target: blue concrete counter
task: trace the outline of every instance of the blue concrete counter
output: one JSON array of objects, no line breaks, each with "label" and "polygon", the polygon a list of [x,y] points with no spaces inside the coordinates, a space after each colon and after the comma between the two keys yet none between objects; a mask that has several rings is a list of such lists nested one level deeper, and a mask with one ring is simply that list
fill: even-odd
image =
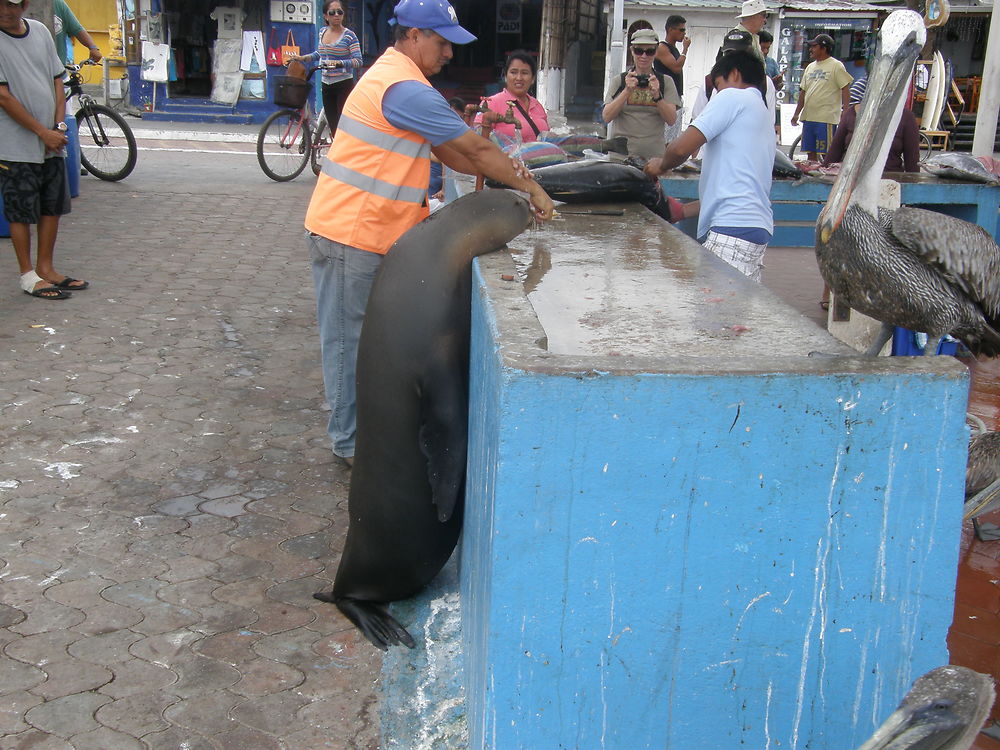
[{"label": "blue concrete counter", "polygon": [[[953,181],[926,174],[887,173],[885,177],[901,183],[901,200],[903,204],[931,209],[975,223],[985,228],[1000,242],[1000,187],[983,184]],[[828,196],[834,177],[805,177],[799,180],[774,179],[770,193],[776,222],[788,222],[775,228],[774,239],[771,244],[775,246],[812,246],[814,242],[814,224]],[[697,199],[699,174],[676,173],[660,179],[666,194],[682,200]]]},{"label": "blue concrete counter", "polygon": [[[470,450],[465,533],[461,550],[461,604],[469,748],[499,750],[554,748],[837,748],[857,746],[892,709],[917,675],[948,660],[945,638],[951,619],[963,491],[967,374],[953,358],[863,359],[647,211],[630,209],[622,219],[576,215],[519,237],[507,252],[481,257],[474,278]],[[845,355],[817,360],[804,355],[816,348]]]}]

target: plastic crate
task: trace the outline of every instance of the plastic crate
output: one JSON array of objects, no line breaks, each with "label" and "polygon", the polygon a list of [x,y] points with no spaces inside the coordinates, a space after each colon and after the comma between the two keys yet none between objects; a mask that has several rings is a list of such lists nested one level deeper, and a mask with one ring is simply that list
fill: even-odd
[{"label": "plastic crate", "polygon": [[304,106],[308,98],[310,86],[308,82],[291,76],[275,76],[274,103],[279,106],[298,109]]},{"label": "plastic crate", "polygon": [[[895,327],[892,339],[891,352],[892,356],[923,356],[923,350],[917,345],[915,332],[901,327]],[[938,341],[937,354],[942,355],[956,355],[958,342],[944,338]]]}]

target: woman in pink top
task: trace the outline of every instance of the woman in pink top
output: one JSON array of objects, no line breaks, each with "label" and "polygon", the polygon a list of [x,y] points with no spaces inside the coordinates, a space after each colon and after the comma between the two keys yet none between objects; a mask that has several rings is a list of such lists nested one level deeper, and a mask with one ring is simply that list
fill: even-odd
[{"label": "woman in pink top", "polygon": [[[506,114],[509,100],[515,102],[513,113],[521,125],[521,142],[537,141],[538,134],[548,130],[547,116],[544,108],[540,102],[527,92],[535,82],[536,64],[534,57],[526,51],[518,50],[511,53],[506,60],[504,68],[505,88],[500,92],[486,99],[489,109],[502,116]],[[507,123],[496,123],[493,128],[495,132],[513,138],[515,134],[515,126]],[[476,116],[475,124],[480,124],[482,117],[482,113]]]}]

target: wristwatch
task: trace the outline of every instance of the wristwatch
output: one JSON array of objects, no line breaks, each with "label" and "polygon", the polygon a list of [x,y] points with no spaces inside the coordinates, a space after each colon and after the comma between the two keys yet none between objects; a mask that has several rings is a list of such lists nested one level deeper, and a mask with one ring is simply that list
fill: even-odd
[{"label": "wristwatch", "polygon": [[57,123],[53,128],[61,132],[67,132],[68,128],[67,124],[63,121]]}]

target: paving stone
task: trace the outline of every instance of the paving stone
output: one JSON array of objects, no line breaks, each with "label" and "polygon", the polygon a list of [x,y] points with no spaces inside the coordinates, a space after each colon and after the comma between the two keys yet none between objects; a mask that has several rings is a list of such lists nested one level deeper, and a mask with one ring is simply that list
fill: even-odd
[{"label": "paving stone", "polygon": [[99,665],[72,658],[66,658],[56,661],[51,661],[42,668],[47,677],[45,681],[31,688],[30,692],[49,701],[77,694],[83,694],[97,689],[111,681],[113,677],[111,671]]},{"label": "paving stone", "polygon": [[86,617],[85,613],[78,609],[61,605],[53,602],[40,601],[31,605],[28,610],[28,617],[22,622],[10,627],[11,631],[26,635],[70,628],[82,622]]},{"label": "paving stone", "polygon": [[86,634],[102,634],[124,629],[143,620],[143,615],[140,611],[108,602],[104,602],[85,608],[86,620],[75,626],[73,630]]},{"label": "paving stone", "polygon": [[[195,734],[191,730],[172,727],[166,731],[147,734],[142,737],[143,741],[150,750],[218,750],[218,746],[205,737]],[[240,750],[255,750],[254,746],[245,746]],[[301,750],[307,750],[307,746],[301,746]]]},{"label": "paving stone", "polygon": [[71,581],[54,585],[46,589],[45,597],[50,600],[71,607],[77,607],[86,606],[98,596],[101,590],[114,584],[114,582],[97,577]]},{"label": "paving stone", "polygon": [[179,558],[167,561],[168,569],[159,575],[158,579],[171,583],[212,577],[218,567],[216,563],[191,555],[186,555]]},{"label": "paving stone", "polygon": [[68,695],[45,702],[28,710],[25,715],[25,720],[31,725],[39,730],[65,738],[95,729],[99,726],[93,717],[94,713],[103,705],[111,701],[109,697],[91,692]]},{"label": "paving stone", "polygon": [[130,630],[148,636],[172,632],[197,623],[201,618],[200,614],[194,610],[179,606],[165,603],[159,603],[154,605],[143,607],[142,610],[144,617],[142,621],[132,626]]},{"label": "paving stone", "polygon": [[186,654],[172,660],[170,669],[178,673],[178,680],[168,688],[174,694],[184,698],[229,688],[239,682],[241,675],[240,670],[216,660],[195,654]]},{"label": "paving stone", "polygon": [[280,548],[284,551],[296,556],[312,559],[328,559],[330,552],[332,534],[328,532],[318,532],[291,538],[281,543]]},{"label": "paving stone", "polygon": [[156,578],[144,577],[109,587],[101,591],[101,597],[110,602],[134,609],[142,610],[160,602],[156,594],[165,584]]},{"label": "paving stone", "polygon": [[[204,537],[217,535],[221,538],[224,533],[236,526],[235,521],[203,513],[186,516],[189,527],[180,533],[185,536],[197,539]],[[229,540],[222,547],[223,552],[228,548]],[[216,555],[206,559],[218,560]]]},{"label": "paving stone", "polygon": [[214,659],[236,666],[257,659],[257,654],[252,651],[252,646],[263,636],[248,630],[236,630],[228,632],[220,633],[203,639],[193,646],[195,651],[207,657]]},{"label": "paving stone", "polygon": [[93,731],[73,736],[71,740],[74,750],[143,750],[144,746],[142,742],[126,734],[114,731],[105,727],[102,727]]},{"label": "paving stone", "polygon": [[246,727],[239,727],[233,730],[213,736],[212,740],[219,750],[246,750],[246,748],[254,748],[254,750],[283,750],[288,747],[292,747],[280,741],[272,735]]},{"label": "paving stone", "polygon": [[[216,500],[239,495],[245,487],[240,484],[221,482],[211,482],[204,488],[197,493],[203,498],[209,500]],[[244,498],[243,502],[247,501]]]},{"label": "paving stone", "polygon": [[114,676],[112,681],[100,688],[100,692],[117,699],[166,688],[176,682],[178,676],[173,670],[138,659],[131,659],[110,666]]},{"label": "paving stone", "polygon": [[218,603],[212,606],[201,606],[198,611],[202,618],[196,623],[192,623],[188,628],[204,635],[209,635],[244,628],[253,628],[259,617],[258,613],[251,608],[246,608],[222,603]]},{"label": "paving stone", "polygon": [[162,731],[170,726],[169,722],[163,718],[163,713],[171,706],[179,701],[178,697],[163,690],[149,690],[129,695],[114,700],[107,696],[107,702],[96,711],[95,718],[101,725],[134,737],[141,737],[150,733]]},{"label": "paving stone", "polygon": [[233,709],[232,716],[246,725],[272,735],[283,735],[299,728],[297,715],[300,708],[309,703],[309,699],[289,692],[282,692],[277,694],[250,699]]},{"label": "paving stone", "polygon": [[4,658],[0,662],[0,696],[18,693],[29,689],[45,681],[47,675],[41,670],[31,665]]},{"label": "paving stone", "polygon": [[239,664],[239,671],[242,676],[239,682],[230,688],[235,693],[248,697],[258,697],[277,693],[288,690],[297,686],[305,680],[305,675],[299,670],[262,657]]},{"label": "paving stone", "polygon": [[112,631],[108,633],[97,634],[75,640],[67,649],[68,653],[73,657],[96,664],[111,666],[135,659],[129,651],[129,647],[134,643],[142,639],[142,635],[126,629]]},{"label": "paving stone", "polygon": [[246,700],[242,697],[223,690],[218,690],[176,702],[164,711],[164,718],[171,723],[194,730],[199,733],[213,735],[222,732],[231,731],[237,727],[237,721],[231,717],[232,710]]},{"label": "paving stone", "polygon": [[198,640],[200,636],[194,632],[184,629],[150,636],[132,644],[129,649],[134,656],[152,663],[172,668],[177,659],[188,653],[188,648],[190,644]]},{"label": "paving stone", "polygon": [[43,698],[24,691],[18,691],[5,694],[0,701],[0,738],[26,731],[31,727],[22,719],[25,712],[32,707],[42,702]]},{"label": "paving stone", "polygon": [[34,666],[41,667],[53,661],[59,661],[67,658],[69,646],[84,636],[69,630],[57,630],[23,637],[6,645],[3,650],[5,655]]},{"label": "paving stone", "polygon": [[237,554],[230,553],[218,561],[218,569],[213,578],[226,584],[247,579],[266,576],[272,570],[269,562]]},{"label": "paving stone", "polygon": [[31,729],[13,736],[4,738],[3,750],[73,750],[73,746],[67,741],[54,735],[34,729]]},{"label": "paving stone", "polygon": [[235,518],[245,514],[245,506],[250,500],[240,495],[233,495],[217,499],[212,499],[204,502],[198,507],[202,512],[227,518]]},{"label": "paving stone", "polygon": [[197,506],[205,500],[197,495],[184,495],[159,502],[152,506],[152,509],[159,513],[175,516],[188,516],[200,513]]}]

